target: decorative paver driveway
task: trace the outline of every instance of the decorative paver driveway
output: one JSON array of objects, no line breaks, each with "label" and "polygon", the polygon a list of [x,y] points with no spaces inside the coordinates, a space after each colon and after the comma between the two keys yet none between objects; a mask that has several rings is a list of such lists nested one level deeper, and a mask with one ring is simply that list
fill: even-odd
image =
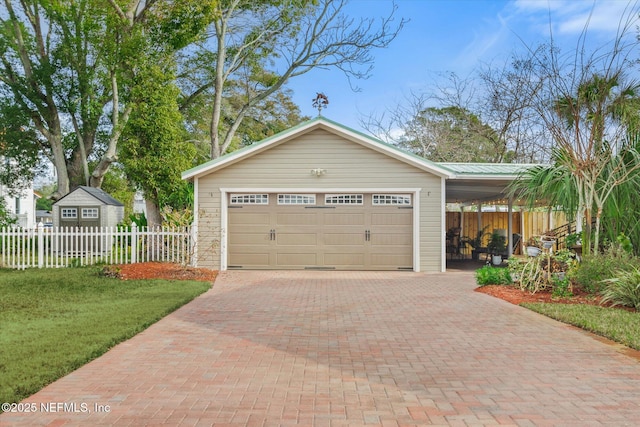
[{"label": "decorative paver driveway", "polygon": [[128,341],[22,402],[36,404],[36,413],[1,415],[0,425],[88,425],[345,426],[483,425],[552,426],[638,425],[640,421],[640,362],[576,329],[475,291],[472,273],[467,272],[442,274],[302,271],[298,272],[259,272],[239,271],[221,273],[213,289]]}]

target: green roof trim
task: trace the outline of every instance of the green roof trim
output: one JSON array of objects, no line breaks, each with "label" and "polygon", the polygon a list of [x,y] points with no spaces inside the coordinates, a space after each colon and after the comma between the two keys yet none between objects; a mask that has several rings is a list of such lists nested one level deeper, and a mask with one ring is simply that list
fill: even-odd
[{"label": "green roof trim", "polygon": [[542,166],[538,164],[498,163],[466,163],[444,162],[437,162],[436,164],[452,172],[460,178],[471,175],[476,176],[498,176],[502,175],[507,176],[511,176],[518,175],[525,171],[537,166]]}]

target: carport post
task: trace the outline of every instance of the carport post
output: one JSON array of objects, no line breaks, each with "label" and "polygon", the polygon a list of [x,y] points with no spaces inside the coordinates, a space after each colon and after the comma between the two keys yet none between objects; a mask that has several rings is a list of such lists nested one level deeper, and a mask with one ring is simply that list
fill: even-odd
[{"label": "carport post", "polygon": [[508,232],[507,238],[508,236],[507,258],[510,257],[513,252],[513,219],[512,214],[513,216],[513,201],[512,197],[509,197],[508,202]]},{"label": "carport post", "polygon": [[479,202],[477,206],[477,221],[478,231],[479,233],[482,229],[482,203]]}]

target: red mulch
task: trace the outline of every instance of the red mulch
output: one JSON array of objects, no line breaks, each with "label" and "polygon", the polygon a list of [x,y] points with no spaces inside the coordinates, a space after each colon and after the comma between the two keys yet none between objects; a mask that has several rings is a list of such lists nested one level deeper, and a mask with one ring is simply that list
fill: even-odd
[{"label": "red mulch", "polygon": [[[574,296],[566,298],[553,298],[551,291],[542,291],[532,294],[527,291],[523,291],[513,286],[495,285],[487,285],[475,289],[476,292],[484,293],[504,300],[517,305],[524,303],[549,303],[572,304],[578,304],[601,305],[601,297],[574,290]],[[616,308],[624,309],[630,311],[637,311],[632,308],[616,306]]]},{"label": "red mulch", "polygon": [[146,263],[124,264],[110,266],[109,269],[113,276],[117,277],[123,280],[134,279],[154,279],[177,280],[191,280],[198,281],[213,282],[217,275],[217,271],[201,268],[186,267],[179,264],[155,262],[144,262]]}]

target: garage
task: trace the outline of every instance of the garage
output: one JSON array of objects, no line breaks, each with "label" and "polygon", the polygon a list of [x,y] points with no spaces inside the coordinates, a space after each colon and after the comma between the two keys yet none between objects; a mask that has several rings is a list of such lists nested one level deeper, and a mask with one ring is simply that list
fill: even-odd
[{"label": "garage", "polygon": [[194,219],[196,239],[193,256],[196,265],[214,269],[283,269],[429,271],[443,271],[447,268],[444,248],[445,222],[445,181],[453,176],[449,170],[322,117],[318,117],[261,141],[252,144],[184,172],[182,176],[194,184]]},{"label": "garage", "polygon": [[413,194],[401,193],[301,193],[283,192],[279,193],[230,193],[226,195],[228,206],[228,251],[227,269],[326,269],[349,270],[413,270]]}]

